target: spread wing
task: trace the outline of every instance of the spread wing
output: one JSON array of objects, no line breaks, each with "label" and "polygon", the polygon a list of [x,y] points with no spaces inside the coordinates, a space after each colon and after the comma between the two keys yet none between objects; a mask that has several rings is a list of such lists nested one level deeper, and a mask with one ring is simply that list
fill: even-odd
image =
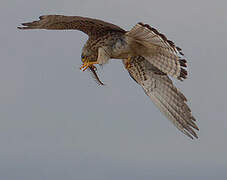
[{"label": "spread wing", "polygon": [[[167,75],[151,64],[144,58],[140,56],[135,56],[130,64],[130,66],[128,69],[130,76],[140,85],[141,85],[145,92],[151,99],[154,103],[167,118],[172,121],[172,122],[178,129],[191,138],[199,138],[194,130],[194,129],[199,130],[195,123],[195,119],[192,115],[190,109],[186,103],[187,100],[185,96],[174,86],[172,82]],[[123,60],[123,63],[126,64],[128,60]]]},{"label": "spread wing", "polygon": [[71,30],[69,29],[79,30],[87,34],[91,37],[94,37],[101,36],[111,31],[126,32],[123,29],[113,24],[99,20],[95,19],[77,16],[73,16],[53,15],[45,15],[38,18],[41,20],[26,23],[22,23],[23,27],[17,27],[20,29],[37,29],[58,30]]},{"label": "spread wing", "polygon": [[180,48],[175,46],[173,42],[167,39],[164,35],[160,33],[155,29],[149,26],[148,24],[138,23],[128,32],[127,31],[126,35],[132,37],[137,43],[142,44],[145,48],[147,52],[148,53],[139,54],[142,56],[161,71],[173,77],[177,78],[181,80],[186,78],[187,74],[187,71],[182,67],[186,67],[186,61],[183,57],[183,53],[182,53]]}]

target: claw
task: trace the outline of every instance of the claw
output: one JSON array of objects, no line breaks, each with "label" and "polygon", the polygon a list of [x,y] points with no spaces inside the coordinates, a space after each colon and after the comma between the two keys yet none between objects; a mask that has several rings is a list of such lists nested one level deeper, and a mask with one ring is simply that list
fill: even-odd
[{"label": "claw", "polygon": [[84,62],[80,68],[80,70],[84,71],[90,67],[94,67],[94,64],[98,64],[98,62],[97,61],[93,61],[89,62],[90,61],[84,61]]},{"label": "claw", "polygon": [[130,62],[126,62],[125,67],[126,69],[130,69],[131,65]]},{"label": "claw", "polygon": [[125,65],[126,70],[127,69],[130,69],[131,67],[131,61],[130,63],[131,59],[129,56],[126,62]]}]

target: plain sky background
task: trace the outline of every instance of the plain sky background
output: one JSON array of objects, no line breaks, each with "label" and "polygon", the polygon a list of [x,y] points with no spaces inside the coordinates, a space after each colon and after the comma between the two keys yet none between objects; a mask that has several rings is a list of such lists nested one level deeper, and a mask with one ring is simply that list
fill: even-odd
[{"label": "plain sky background", "polygon": [[[227,76],[226,70],[227,64],[226,52],[227,48],[227,4],[225,0],[185,0],[158,1],[150,0],[115,0],[111,1],[99,0],[4,0],[0,2],[0,20],[1,24],[0,37],[0,165],[0,180],[52,180],[146,180],[155,179],[182,180],[197,179],[202,180],[227,179],[227,129],[226,106]],[[16,28],[20,23],[35,20],[40,16],[46,14],[57,14],[86,16],[97,18],[114,23],[128,30],[139,21],[147,23],[158,29],[182,48],[188,60],[189,78],[183,82],[174,82],[177,86],[187,97],[191,108],[200,128],[198,140],[191,140],[176,129],[159,111],[141,89],[130,77],[120,61],[113,60],[99,71],[100,77],[107,85],[103,87],[98,86],[90,76],[88,72],[79,71],[81,49],[88,37],[80,31],[47,31],[43,30],[21,31]]]}]

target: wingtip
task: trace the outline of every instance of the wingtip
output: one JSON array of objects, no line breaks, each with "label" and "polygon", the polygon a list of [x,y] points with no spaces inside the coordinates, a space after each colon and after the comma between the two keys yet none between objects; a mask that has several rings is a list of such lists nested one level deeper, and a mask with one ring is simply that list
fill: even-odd
[{"label": "wingtip", "polygon": [[30,29],[28,27],[18,26],[17,28],[21,30],[23,30]]},{"label": "wingtip", "polygon": [[22,30],[27,29],[28,29],[27,25],[28,27],[28,23],[21,23],[21,26],[18,26],[17,28]]},{"label": "wingtip", "polygon": [[[197,139],[198,139],[198,135],[197,134],[193,129],[189,128],[186,130],[189,132],[190,136],[194,137],[192,139],[196,138]],[[195,128],[195,129],[199,129],[197,128],[199,127]]]},{"label": "wingtip", "polygon": [[187,136],[192,139],[192,140],[197,139],[199,138],[197,134],[193,131],[193,132],[192,134],[189,130],[189,132],[185,130],[182,132]]},{"label": "wingtip", "polygon": [[197,134],[194,135],[194,136],[197,140],[199,138]]},{"label": "wingtip", "polygon": [[45,18],[45,15],[41,15],[43,16],[39,16],[40,21],[41,20]]}]

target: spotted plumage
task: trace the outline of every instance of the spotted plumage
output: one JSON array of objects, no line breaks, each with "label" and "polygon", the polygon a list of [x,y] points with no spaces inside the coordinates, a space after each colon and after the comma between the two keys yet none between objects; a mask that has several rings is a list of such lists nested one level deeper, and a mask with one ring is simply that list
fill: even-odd
[{"label": "spotted plumage", "polygon": [[23,26],[17,28],[22,29],[36,29],[59,30],[66,30],[70,29],[79,30],[87,34],[89,37],[82,50],[81,59],[84,64],[82,65],[81,69],[86,70],[86,69],[90,70],[99,84],[103,85],[96,73],[96,69],[94,64],[102,64],[106,63],[111,59],[122,59],[124,64],[130,75],[139,85],[141,85],[145,92],[157,106],[173,123],[178,129],[190,137],[198,137],[194,130],[199,130],[195,123],[195,118],[192,116],[191,111],[187,105],[185,96],[174,86],[168,75],[181,80],[185,79],[187,76],[187,72],[185,68],[187,67],[187,62],[183,56],[182,50],[171,41],[166,38],[166,36],[147,24],[139,23],[134,26],[129,32],[113,24],[99,20],[85,17],[75,16],[51,15],[45,15],[40,17],[40,20],[22,24]]}]

